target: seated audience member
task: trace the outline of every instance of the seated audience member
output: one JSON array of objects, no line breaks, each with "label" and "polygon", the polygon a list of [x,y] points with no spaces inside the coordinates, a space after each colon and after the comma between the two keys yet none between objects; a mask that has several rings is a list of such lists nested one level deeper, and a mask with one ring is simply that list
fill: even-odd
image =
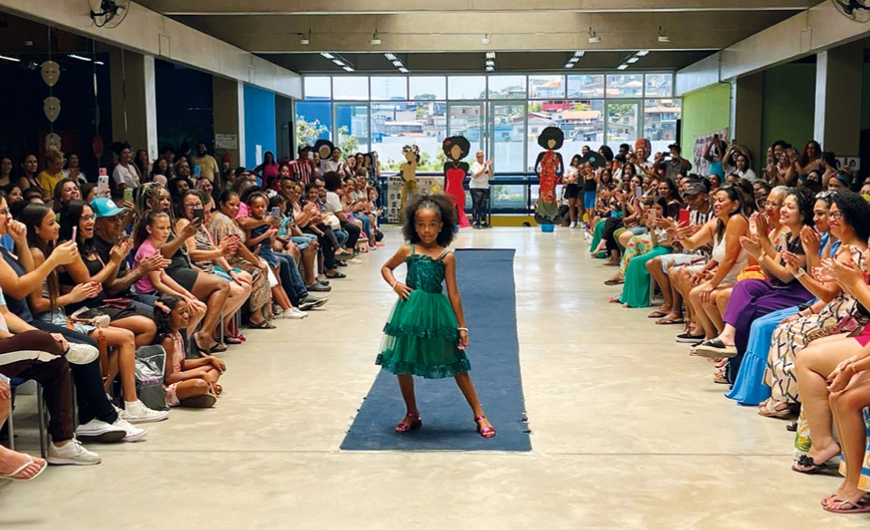
[{"label": "seated audience member", "polygon": [[[97,343],[88,337],[66,327],[34,319],[26,299],[30,293],[41,288],[50,273],[60,266],[68,265],[78,258],[77,244],[69,243],[59,245],[44,263],[38,267],[34,267],[27,239],[27,229],[22,223],[12,220],[9,216],[6,200],[0,194],[0,212],[7,212],[0,215],[0,234],[10,234],[14,241],[17,254],[0,247],[0,283],[9,312],[25,323],[28,327],[63,336],[70,345],[71,350],[76,352],[97,351]],[[75,382],[79,423],[75,435],[81,440],[105,443],[122,441],[135,442],[145,438],[148,432],[129,423],[119,416],[107,398],[103,385],[99,360],[95,358],[91,363],[72,365],[72,375]]]},{"label": "seated audience member", "polygon": [[187,250],[193,265],[202,271],[219,276],[228,282],[230,290],[223,313],[224,337],[229,344],[240,344],[242,339],[232,325],[235,314],[249,298],[252,288],[252,276],[247,272],[231,267],[227,261],[226,256],[235,254],[240,241],[226,237],[219,246],[215,245],[214,239],[207,228],[214,208],[212,197],[200,191],[187,191],[181,197],[179,217],[176,223],[176,232],[181,233],[195,219],[201,217],[202,223],[198,226],[196,234],[186,240]]},{"label": "seated audience member", "polygon": [[165,187],[168,183],[169,165],[166,158],[160,157],[151,165],[151,172],[148,181],[157,183]]},{"label": "seated audience member", "polygon": [[[646,267],[651,276],[657,283],[662,291],[664,302],[658,309],[650,314],[649,318],[657,318],[656,324],[677,324],[684,323],[682,306],[683,302],[682,295],[671,282],[669,275],[672,270],[686,264],[704,264],[708,259],[704,252],[687,250],[684,249],[680,252],[654,257],[646,262]],[[683,194],[689,206],[689,226],[690,232],[700,230],[714,215],[707,189],[702,183],[696,182],[688,185]]]},{"label": "seated audience member", "polygon": [[133,162],[133,153],[129,145],[117,145],[118,162],[113,171],[113,180],[118,188],[125,189],[133,189],[139,186],[141,182],[141,178],[137,167]]},{"label": "seated audience member", "polygon": [[[253,278],[251,295],[248,300],[249,313],[249,326],[254,329],[274,329],[273,325],[269,323],[267,315],[271,315],[271,305],[272,299],[268,276],[268,264],[250,251],[245,244],[246,238],[245,232],[234,219],[238,213],[240,201],[239,195],[232,191],[224,191],[220,196],[218,203],[218,209],[212,213],[207,224],[207,229],[217,245],[230,245],[230,248],[236,248],[236,252],[226,257],[230,266],[248,272]],[[224,239],[231,239],[233,244],[223,243]]]},{"label": "seated audience member", "polygon": [[[295,216],[292,208],[282,194],[270,199],[269,205],[271,209],[278,208],[280,213],[280,221],[279,228],[273,248],[274,251],[290,254],[297,262],[301,264],[303,277],[307,291],[314,292],[327,292],[331,290],[329,286],[317,280],[319,249],[320,247],[316,236],[303,233],[296,223]],[[296,189],[296,183],[288,180]],[[293,190],[291,197],[297,192]]]},{"label": "seated audience member", "polygon": [[75,199],[80,199],[82,198],[80,189],[78,183],[74,180],[69,178],[65,178],[57,183],[54,190],[52,203],[52,207],[55,212],[59,213],[63,205],[69,201]]},{"label": "seated audience member", "polygon": [[56,149],[50,149],[46,152],[45,159],[45,168],[37,177],[40,189],[42,189],[45,197],[52,197],[56,186],[63,178],[63,168],[65,161],[63,153]]},{"label": "seated audience member", "polygon": [[[155,411],[148,408],[138,399],[136,389],[135,338],[131,331],[100,321],[101,313],[90,311],[78,317],[65,313],[65,306],[96,296],[103,287],[95,281],[77,285],[67,294],[61,296],[57,271],[53,270],[46,279],[41,289],[32,292],[29,297],[30,306],[35,318],[60,326],[71,325],[77,331],[94,339],[102,338],[110,349],[105,387],[108,392],[116,376],[120,375],[125,405],[121,416],[131,424],[164,421],[169,415],[164,411]],[[21,222],[25,225],[34,267],[39,267],[54,250],[59,231],[54,212],[45,205],[31,204],[22,211]],[[113,248],[113,254],[127,256],[130,248],[129,243],[123,243]]]},{"label": "seated audience member", "polygon": [[187,359],[185,353],[185,342],[180,331],[189,327],[188,301],[180,297],[165,295],[160,298],[161,307],[155,311],[155,321],[157,325],[159,342],[166,352],[167,358],[164,382],[166,404],[171,407],[212,408],[223,390],[217,382],[221,374],[227,370],[224,362],[211,355],[193,359]]},{"label": "seated audience member", "polygon": [[328,172],[324,174],[324,188],[326,192],[324,204],[327,212],[331,213],[339,218],[341,229],[348,233],[348,238],[344,246],[349,252],[356,253],[356,245],[362,230],[346,217],[344,213],[340,198],[337,193],[342,185],[341,177],[336,172]]},{"label": "seated audience member", "polygon": [[711,338],[715,336],[722,325],[715,297],[720,293],[732,288],[741,270],[749,264],[748,252],[740,247],[740,238],[748,234],[749,224],[744,214],[744,195],[734,187],[727,186],[712,192],[714,199],[713,211],[715,218],[710,220],[693,234],[696,229],[682,228],[675,229],[675,237],[684,249],[695,249],[712,244],[711,260],[699,270],[684,268],[678,269],[671,279],[691,308],[692,320],[685,332],[676,338],[681,342],[694,342],[704,337]]},{"label": "seated audience member", "polygon": [[[70,241],[74,237],[79,253],[75,261],[65,266],[59,275],[60,289],[61,294],[68,294],[79,285],[95,282],[101,286],[104,282],[113,280],[117,276],[121,262],[127,259],[129,248],[126,243],[119,242],[110,253],[110,261],[104,262],[97,252],[93,242],[95,221],[95,215],[91,206],[80,200],[71,200],[65,205],[60,214],[60,226],[59,237],[61,241]],[[101,288],[94,296],[70,303],[66,308],[67,314],[73,314],[80,309],[87,308],[97,311],[108,316],[114,326],[131,331],[135,335],[136,347],[148,345],[153,341],[155,329],[150,312],[136,308],[130,301],[113,301]]]},{"label": "seated audience member", "polygon": [[22,192],[32,187],[39,188],[39,184],[37,176],[38,168],[38,160],[35,154],[29,153],[22,160],[20,164],[21,173],[18,181],[18,185]]},{"label": "seated audience member", "polygon": [[[226,351],[227,346],[215,340],[213,332],[221,318],[221,312],[230,290],[228,282],[222,278],[204,273],[192,267],[185,243],[187,239],[194,236],[202,222],[198,220],[186,226],[184,231],[179,233],[170,222],[170,232],[158,248],[163,256],[171,261],[164,271],[178,286],[171,287],[176,290],[175,294],[191,293],[194,297],[205,305],[205,313],[200,331],[193,336],[194,344],[200,352],[215,353]],[[172,213],[171,202],[166,190],[158,185],[152,184],[141,192],[143,199],[140,203],[143,207],[136,215],[142,216],[150,210],[159,213],[166,213],[171,218]],[[147,238],[145,227],[140,226],[136,232],[142,242]],[[195,320],[203,307],[193,303],[192,312]],[[182,158],[176,166],[176,170],[183,170],[187,161]],[[148,255],[141,255],[143,260]],[[152,277],[160,276],[151,274]]]},{"label": "seated audience member", "polygon": [[[807,190],[800,188],[792,188],[786,194],[780,210],[780,222],[789,232],[784,238],[781,251],[777,251],[768,236],[764,216],[756,216],[756,237],[741,237],[740,244],[759,264],[767,279],[745,279],[737,282],[732,291],[723,319],[725,326],[719,336],[701,343],[696,349],[698,355],[722,358],[735,357],[745,352],[752,321],[771,312],[808,301],[811,297],[810,293],[789,271],[785,264],[789,253],[798,256],[798,269],[806,266],[806,260],[800,238],[800,231],[805,226],[813,227],[813,212],[814,200]],[[739,357],[732,361],[739,364]]]}]

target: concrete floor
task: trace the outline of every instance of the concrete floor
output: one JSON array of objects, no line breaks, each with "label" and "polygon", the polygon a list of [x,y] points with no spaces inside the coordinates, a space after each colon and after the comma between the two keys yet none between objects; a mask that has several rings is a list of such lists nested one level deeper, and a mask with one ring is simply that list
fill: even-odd
[{"label": "concrete floor", "polygon": [[[868,528],[869,516],[835,516],[823,511],[818,502],[840,484],[836,476],[802,476],[790,470],[793,436],[782,421],[767,419],[722,397],[725,386],[712,384],[712,366],[672,340],[679,326],[655,326],[646,317],[649,310],[627,310],[606,301],[618,289],[601,283],[613,270],[588,257],[581,231],[558,230],[551,235],[527,227],[462,232],[457,247],[514,247],[522,373],[533,447],[532,453],[347,453],[337,450],[378,369],[373,364],[383,323],[395,299],[379,275],[379,268],[399,243],[398,231],[389,231],[386,248],[362,257],[363,264],[349,267],[349,280],[336,281],[329,305],[302,321],[279,321],[275,331],[248,331],[249,342],[224,354],[229,369],[222,382],[226,392],[214,410],[173,410],[169,421],[150,426],[146,443],[90,447],[103,455],[103,464],[90,468],[52,468],[32,484],[0,483],[0,528],[134,529],[177,528],[193,529],[496,528],[671,529],[694,528]],[[37,450],[33,433],[20,426],[20,448]],[[27,420],[28,398],[21,398],[19,426]]]}]

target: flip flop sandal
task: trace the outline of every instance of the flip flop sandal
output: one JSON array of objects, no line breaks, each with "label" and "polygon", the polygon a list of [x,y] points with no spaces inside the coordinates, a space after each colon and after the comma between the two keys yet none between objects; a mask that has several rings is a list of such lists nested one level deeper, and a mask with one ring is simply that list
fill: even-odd
[{"label": "flip flop sandal", "polygon": [[682,319],[661,318],[655,322],[655,324],[660,325],[667,325],[684,324],[686,320]]},{"label": "flip flop sandal", "polygon": [[855,514],[870,513],[870,499],[867,495],[858,501],[856,502],[836,498],[831,500],[829,504],[823,504],[823,509],[831,513],[844,514]]},{"label": "flip flop sandal", "polygon": [[669,314],[670,313],[666,312],[655,310],[657,311],[654,311],[648,315],[648,318],[654,318],[661,319]]},{"label": "flip flop sandal", "polygon": [[620,295],[615,295],[609,299],[609,303],[619,304],[623,302],[620,301]]},{"label": "flip flop sandal", "polygon": [[240,337],[229,336],[225,336],[225,343],[233,345],[239,345],[244,343],[245,341],[239,338]]},{"label": "flip flop sandal", "polygon": [[217,353],[222,353],[227,351],[229,347],[225,344],[217,343],[216,345],[212,347],[209,351],[210,354]]},{"label": "flip flop sandal", "polygon": [[730,384],[725,376],[724,370],[718,368],[714,373],[713,378],[713,382],[719,384]]},{"label": "flip flop sandal", "polygon": [[332,275],[325,276],[329,279],[341,279],[346,278],[346,275],[343,273],[337,271]]},{"label": "flip flop sandal", "polygon": [[276,329],[276,326],[273,325],[266,320],[263,321],[257,324],[258,323],[249,322],[248,325],[249,329]]},{"label": "flip flop sandal", "polygon": [[47,463],[43,464],[34,475],[27,477],[18,477],[17,475],[22,472],[28,467],[37,463],[28,455],[28,462],[21,466],[10,474],[0,474],[0,479],[3,479],[13,481],[29,481],[34,479],[40,475],[44,471],[47,466]]}]

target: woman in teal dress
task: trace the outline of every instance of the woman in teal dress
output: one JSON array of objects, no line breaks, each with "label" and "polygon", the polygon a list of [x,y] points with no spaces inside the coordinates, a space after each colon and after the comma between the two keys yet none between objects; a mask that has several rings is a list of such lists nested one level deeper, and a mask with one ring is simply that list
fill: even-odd
[{"label": "woman in teal dress", "polygon": [[[422,419],[416,405],[413,375],[431,379],[453,377],[472,409],[478,433],[485,438],[493,438],[496,433],[484,414],[469,374],[470,364],[465,352],[468,342],[468,333],[456,281],[456,258],[446,247],[453,241],[457,214],[452,202],[442,193],[431,195],[423,194],[412,197],[405,210],[403,233],[409,244],[403,246],[382,268],[382,275],[400,299],[396,304],[384,329],[385,334],[376,363],[397,376],[400,389],[406,405],[406,417],[394,428],[398,434],[422,427]],[[392,272],[403,263],[407,263],[407,275],[404,283],[397,280]],[[446,280],[447,296],[442,293],[442,285]]]}]

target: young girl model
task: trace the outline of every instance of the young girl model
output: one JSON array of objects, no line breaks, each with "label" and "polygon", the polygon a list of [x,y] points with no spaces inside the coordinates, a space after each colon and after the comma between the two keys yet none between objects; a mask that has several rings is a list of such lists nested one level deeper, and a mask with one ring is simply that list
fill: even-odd
[{"label": "young girl model", "polygon": [[[470,364],[464,352],[468,344],[469,338],[456,281],[456,258],[446,247],[453,241],[457,214],[451,200],[440,193],[433,195],[417,195],[410,200],[405,211],[403,233],[409,244],[402,247],[382,268],[382,275],[400,297],[384,329],[385,334],[376,363],[384,369],[397,375],[400,389],[407,408],[406,417],[394,428],[398,434],[422,427],[422,420],[416,405],[413,375],[431,379],[453,377],[472,409],[479,434],[486,438],[494,437],[496,432],[485,416],[469,374]],[[399,282],[392,272],[403,263],[407,263],[406,283]],[[442,293],[442,283],[446,280],[448,294],[446,298]]]},{"label": "young girl model", "polygon": [[226,370],[225,363],[212,355],[194,359],[185,359],[184,341],[179,330],[189,327],[190,317],[188,303],[184,298],[164,294],[155,306],[154,319],[157,327],[158,339],[166,352],[165,375],[164,380],[166,404],[171,407],[178,406],[197,408],[208,408],[213,406],[223,390],[217,382],[219,378]]}]

